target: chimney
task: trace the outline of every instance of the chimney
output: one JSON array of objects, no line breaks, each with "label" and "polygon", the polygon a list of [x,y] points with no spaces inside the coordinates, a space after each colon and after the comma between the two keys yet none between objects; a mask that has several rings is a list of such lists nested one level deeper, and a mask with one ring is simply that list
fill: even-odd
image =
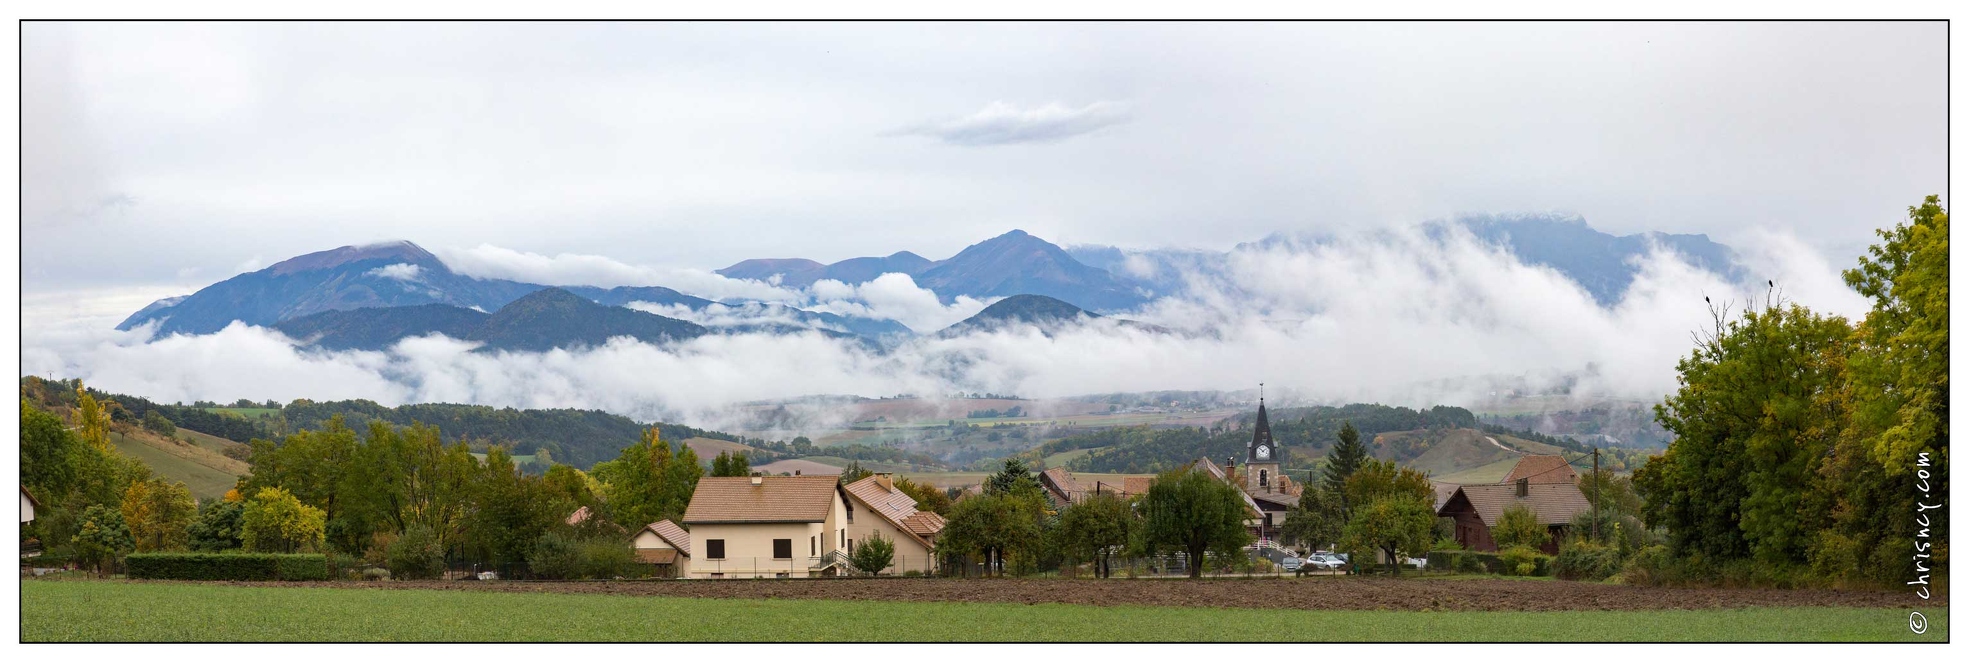
[{"label": "chimney", "polygon": [[875,475],[877,484],[883,487],[885,491],[894,492],[893,474],[884,472],[886,473],[879,473]]},{"label": "chimney", "polygon": [[1528,478],[1521,478],[1516,481],[1515,488],[1516,497],[1523,498],[1528,496],[1528,488],[1529,482]]},{"label": "chimney", "polygon": [[1235,467],[1235,456],[1228,456],[1224,467],[1227,477],[1233,476]]},{"label": "chimney", "polygon": [[751,478],[751,484],[755,486],[759,486],[763,484],[763,477],[758,475],[753,475]]}]

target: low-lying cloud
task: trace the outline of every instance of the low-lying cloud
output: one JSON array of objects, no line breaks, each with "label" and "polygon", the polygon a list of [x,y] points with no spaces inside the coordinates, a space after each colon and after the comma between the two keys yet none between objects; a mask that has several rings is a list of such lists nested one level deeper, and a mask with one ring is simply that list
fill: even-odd
[{"label": "low-lying cloud", "polygon": [[1030,108],[1021,108],[1001,101],[992,103],[968,116],[909,128],[894,132],[899,135],[916,135],[934,138],[948,144],[971,147],[1013,144],[1054,142],[1127,122],[1132,118],[1126,106],[1117,102],[1101,101],[1075,108],[1056,103]]},{"label": "low-lying cloud", "polygon": [[[660,419],[712,427],[734,425],[736,404],[823,394],[883,395],[988,392],[1040,397],[1163,390],[1243,389],[1260,382],[1303,403],[1369,401],[1418,406],[1482,402],[1504,391],[1565,390],[1577,398],[1655,400],[1675,389],[1674,363],[1690,351],[1690,332],[1709,326],[1705,295],[1718,302],[1764,301],[1768,278],[1790,299],[1826,313],[1863,316],[1867,303],[1840,285],[1832,265],[1781,234],[1741,253],[1756,282],[1733,284],[1662,249],[1636,259],[1639,274],[1621,300],[1607,308],[1556,270],[1524,264],[1507,252],[1459,233],[1439,238],[1394,231],[1308,242],[1277,242],[1232,251],[1219,274],[1193,280],[1183,296],[1160,299],[1131,317],[1178,331],[1169,334],[1117,325],[1092,325],[1044,334],[1026,327],[977,332],[951,338],[922,336],[885,351],[819,334],[727,334],[656,346],[620,338],[601,347],[533,353],[481,353],[465,342],[439,337],[407,339],[387,351],[325,353],[306,349],[270,330],[236,324],[212,336],[148,339],[148,331],[44,334],[29,328],[23,370],[35,375],[84,378],[96,387],[169,401],[368,398],[384,403],[461,402],[500,406],[599,408],[645,420]],[[829,281],[790,296],[833,312],[892,316],[926,335],[984,302],[960,300],[961,310],[941,305],[901,274],[854,286]],[[735,322],[742,307],[690,312],[703,322]]]}]

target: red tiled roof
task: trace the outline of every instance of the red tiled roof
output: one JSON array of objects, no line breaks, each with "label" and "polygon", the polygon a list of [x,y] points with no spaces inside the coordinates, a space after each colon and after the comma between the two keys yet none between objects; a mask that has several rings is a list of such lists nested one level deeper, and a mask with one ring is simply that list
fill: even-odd
[{"label": "red tiled roof", "polygon": [[[875,474],[842,487],[845,492],[874,512],[890,522],[897,529],[922,539],[933,535],[942,529],[943,519],[935,513],[917,511],[914,498],[893,486],[892,479]],[[928,541],[924,539],[921,543],[928,545]]]},{"label": "red tiled roof", "polygon": [[672,564],[676,562],[679,551],[674,549],[641,548],[635,551],[636,560],[646,564]]},{"label": "red tiled roof", "polygon": [[589,519],[593,515],[588,506],[582,506],[565,519],[566,524],[571,525],[577,525]]},{"label": "red tiled roof", "polygon": [[1578,474],[1563,457],[1552,455],[1532,455],[1522,457],[1502,483],[1511,483],[1521,479],[1529,479],[1530,483],[1547,484],[1577,484]]},{"label": "red tiled roof", "polygon": [[667,519],[646,526],[647,529],[687,557],[691,556],[691,542],[689,533],[678,525]]},{"label": "red tiled roof", "polygon": [[919,511],[903,520],[903,525],[907,531],[922,537],[928,537],[939,533],[946,523],[945,519],[937,513],[928,511]]},{"label": "red tiled roof", "polygon": [[820,522],[827,519],[838,485],[838,475],[804,476],[728,477],[705,477],[699,480],[683,519],[684,524],[719,523]]},{"label": "red tiled roof", "polygon": [[1130,496],[1147,494],[1146,493],[1153,482],[1153,477],[1124,477],[1123,482],[1122,491]]}]

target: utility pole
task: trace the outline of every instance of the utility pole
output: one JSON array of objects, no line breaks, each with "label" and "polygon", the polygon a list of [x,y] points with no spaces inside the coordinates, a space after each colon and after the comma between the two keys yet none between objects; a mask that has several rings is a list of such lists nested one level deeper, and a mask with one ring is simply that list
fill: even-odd
[{"label": "utility pole", "polygon": [[1600,522],[1598,516],[1601,498],[1601,479],[1599,467],[1599,451],[1596,445],[1593,449],[1593,476],[1595,492],[1593,503],[1593,536],[1596,543],[1600,541]]}]

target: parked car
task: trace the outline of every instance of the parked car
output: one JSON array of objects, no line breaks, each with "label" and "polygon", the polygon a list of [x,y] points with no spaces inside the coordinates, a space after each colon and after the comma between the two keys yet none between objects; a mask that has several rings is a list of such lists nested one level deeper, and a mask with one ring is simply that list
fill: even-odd
[{"label": "parked car", "polygon": [[1327,553],[1315,553],[1307,557],[1306,564],[1310,565],[1316,570],[1329,571],[1343,569],[1345,566],[1345,562],[1333,554]]},{"label": "parked car", "polygon": [[1286,557],[1279,563],[1282,570],[1288,572],[1297,572],[1307,562],[1297,557]]}]

